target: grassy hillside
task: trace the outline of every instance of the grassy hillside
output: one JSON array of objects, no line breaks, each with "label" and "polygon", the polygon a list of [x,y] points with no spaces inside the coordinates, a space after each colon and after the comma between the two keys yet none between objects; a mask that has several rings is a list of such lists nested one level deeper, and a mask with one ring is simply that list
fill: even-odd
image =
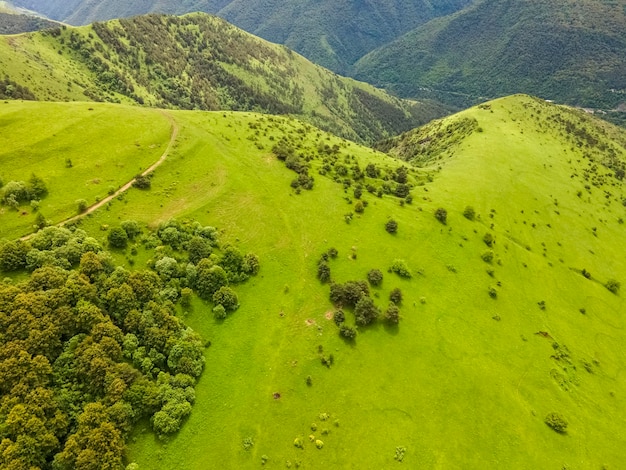
[{"label": "grassy hillside", "polygon": [[[130,190],[122,199],[86,218],[80,227],[106,245],[107,231],[132,218],[145,228],[175,217],[220,227],[220,239],[257,254],[262,266],[258,276],[237,288],[242,307],[224,322],[213,320],[211,305],[195,299],[192,310],[180,317],[212,345],[206,352],[206,369],[197,386],[194,410],[179,435],[163,443],[146,429],[134,432],[127,459],[143,468],[256,468],[264,462],[267,468],[390,468],[402,462],[412,468],[620,468],[626,443],[622,431],[626,417],[623,293],[618,286],[626,280],[626,264],[619,254],[625,233],[623,173],[626,139],[624,132],[577,112],[525,96],[512,96],[471,109],[420,130],[416,146],[411,133],[385,147],[418,167],[344,141],[296,121],[249,113],[170,112],[181,129],[170,157],[155,171],[150,191]],[[374,303],[385,311],[392,289],[402,289],[399,326],[381,320],[359,328],[355,341],[341,339],[331,315],[338,309],[329,300],[330,287],[317,279],[320,255],[337,248],[338,256],[327,261],[333,281],[365,280],[369,270],[378,269],[384,274],[381,286],[368,288]],[[142,242],[115,253],[117,261],[139,267],[158,254]],[[299,176],[285,164],[315,178],[312,190],[290,186]],[[398,190],[404,165],[413,202],[391,195]],[[40,114],[55,104],[31,103],[15,119]],[[407,279],[387,270],[402,259],[413,276]],[[359,213],[354,191],[360,184],[366,207]],[[355,325],[353,309],[344,305],[347,325]],[[397,222],[397,233],[391,234],[384,228],[391,218]],[[554,423],[553,412],[569,423],[565,430]],[[128,117],[141,110],[122,108],[118,111]]]},{"label": "grassy hillside", "polygon": [[493,97],[522,92],[578,106],[612,108],[624,101],[626,56],[626,11],[624,3],[589,0],[572,2],[564,0],[545,2],[532,0],[518,1],[483,0],[459,13],[424,25],[363,58],[355,65],[355,77],[380,85],[387,86],[405,96],[435,95],[449,102],[465,103],[484,97]]},{"label": "grassy hillside", "polygon": [[364,54],[435,17],[442,16],[458,10],[469,4],[471,0],[451,0],[432,2],[421,0],[389,0],[374,2],[367,2],[291,0],[286,1],[266,0],[196,0],[181,2],[150,0],[142,2],[75,0],[69,2],[57,0],[15,0],[16,4],[45,14],[50,17],[76,25],[149,13],[181,14],[198,11],[215,14],[250,32],[273,42],[284,44],[313,61],[340,73],[347,71],[348,67]]},{"label": "grassy hillside", "polygon": [[[354,140],[373,141],[408,129],[442,114],[442,108],[431,104],[401,101],[368,85],[339,77],[283,47],[266,42],[240,30],[220,19],[202,14],[194,14],[181,17],[152,15],[76,28],[59,28],[46,32],[0,39],[0,65],[6,72],[6,81],[15,87],[19,85],[37,99],[58,101],[75,100],[113,101],[163,107],[209,110],[251,110],[276,114],[288,113],[299,116],[325,129]],[[18,97],[5,92],[8,97]]]}]

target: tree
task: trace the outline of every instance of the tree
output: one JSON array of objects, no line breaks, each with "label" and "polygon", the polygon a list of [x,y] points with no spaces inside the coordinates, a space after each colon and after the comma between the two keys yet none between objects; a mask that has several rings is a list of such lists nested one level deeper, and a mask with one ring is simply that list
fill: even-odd
[{"label": "tree", "polygon": [[28,190],[30,199],[36,200],[40,200],[48,194],[48,190],[46,185],[44,181],[39,177],[33,173],[29,181],[29,186]]},{"label": "tree", "polygon": [[407,279],[412,277],[412,274],[405,260],[401,259],[397,259],[393,261],[391,268],[390,266],[390,271],[399,275],[399,276]]},{"label": "tree", "polygon": [[389,297],[391,302],[392,302],[396,305],[400,305],[402,303],[403,297],[402,291],[398,288],[394,288],[390,293]]},{"label": "tree", "polygon": [[395,220],[391,219],[386,223],[385,227],[386,231],[391,234],[395,234],[397,232],[398,224]]},{"label": "tree", "polygon": [[208,258],[212,252],[212,247],[210,241],[206,239],[199,236],[193,236],[188,243],[187,248],[190,263],[197,264],[204,258]]},{"label": "tree", "polygon": [[442,208],[438,208],[434,213],[435,217],[438,221],[444,225],[448,224],[447,223],[447,213],[446,209]]},{"label": "tree", "polygon": [[126,233],[129,240],[134,240],[137,236],[141,234],[141,228],[137,222],[133,220],[126,220],[121,223],[121,227]]},{"label": "tree", "polygon": [[7,272],[22,269],[26,266],[26,256],[30,248],[27,244],[21,241],[11,242],[6,243],[0,247],[0,270]]},{"label": "tree", "polygon": [[220,288],[228,285],[228,279],[227,274],[222,267],[217,265],[211,266],[209,260],[202,260],[198,266],[196,282],[196,289],[200,297],[208,301]]},{"label": "tree", "polygon": [[235,292],[229,287],[224,286],[220,287],[218,291],[216,291],[212,297],[213,302],[218,305],[222,305],[226,311],[234,311],[239,307],[238,298]]},{"label": "tree", "polygon": [[128,241],[128,237],[126,233],[123,228],[119,227],[114,227],[109,231],[108,238],[109,245],[113,248],[123,249],[126,248]]},{"label": "tree", "polygon": [[382,283],[383,277],[383,275],[381,271],[377,269],[373,269],[368,272],[367,276],[369,283],[373,286],[378,286]]},{"label": "tree", "polygon": [[342,325],[340,328],[339,332],[341,336],[349,340],[353,340],[356,336],[357,334],[356,330],[352,327],[346,325]]},{"label": "tree", "polygon": [[88,208],[88,204],[86,200],[84,199],[78,199],[76,202],[77,206],[77,210],[78,214],[81,214],[86,212]]},{"label": "tree", "polygon": [[318,267],[317,276],[319,280],[323,283],[328,283],[331,279],[331,271],[329,266],[327,262],[323,261],[322,261],[318,263]]},{"label": "tree", "polygon": [[362,326],[370,324],[376,320],[380,314],[379,308],[375,305],[373,301],[370,297],[362,296],[356,305],[354,311],[356,319],[356,323]]},{"label": "tree", "polygon": [[388,307],[385,313],[385,319],[388,323],[396,325],[399,323],[399,309],[396,303],[392,302]]}]

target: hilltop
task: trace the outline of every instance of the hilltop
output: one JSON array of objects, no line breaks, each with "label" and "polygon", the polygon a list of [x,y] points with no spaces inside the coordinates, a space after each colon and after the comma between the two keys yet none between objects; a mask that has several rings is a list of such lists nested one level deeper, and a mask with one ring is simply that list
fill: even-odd
[{"label": "hilltop", "polygon": [[[224,321],[213,318],[212,304],[194,296],[189,309],[176,304],[177,317],[201,336],[207,367],[195,386],[195,405],[179,433],[162,442],[156,439],[144,421],[129,435],[127,459],[143,468],[209,468],[218,463],[236,468],[300,466],[310,468],[387,468],[401,461],[412,467],[481,468],[505,465],[510,468],[619,467],[622,461],[626,366],[623,302],[626,263],[619,255],[626,232],[624,173],[626,142],[624,131],[578,111],[519,94],[482,104],[380,144],[389,155],[335,137],[296,120],[252,113],[167,111],[180,130],[167,160],[152,174],[150,189],[132,189],[75,226],[106,247],[110,232],[129,220],[135,221],[142,233],[124,249],[111,249],[114,261],[130,271],[152,266],[165,255],[181,266],[171,288],[188,276],[186,254],[169,247],[154,248],[154,230],[176,217],[183,228],[193,221],[219,228],[220,246],[235,244],[259,257],[259,275],[236,287],[241,307]],[[131,121],[136,112],[158,121],[156,141],[142,140],[138,144],[156,158],[172,136],[166,119],[155,111],[107,104],[8,103],[0,105],[0,118],[16,129],[26,129],[25,116],[53,116],[60,127],[71,116],[81,116],[81,127],[67,127],[66,138],[91,135],[105,118],[115,127],[115,112]],[[334,283],[367,282],[368,299],[382,310],[379,320],[364,325],[347,297],[337,304],[338,289],[323,281],[327,273]],[[71,202],[86,192],[69,173],[49,178],[49,193],[37,208],[47,213],[47,199],[59,194],[64,180]],[[54,142],[63,131],[42,128],[40,136],[20,135],[20,152],[36,157],[42,142]],[[383,319],[395,288],[401,289],[399,324]],[[60,157],[42,162],[38,174],[46,175],[64,164]],[[358,327],[355,339],[341,338],[337,324],[343,314],[345,327]],[[64,156],[78,162],[85,152],[79,143],[66,148]],[[28,180],[30,168],[16,168],[10,178]],[[380,270],[382,283],[368,282],[372,270]],[[25,203],[22,218],[36,217]],[[10,274],[16,283],[27,274]]]},{"label": "hilltop", "polygon": [[39,33],[0,38],[0,65],[5,71],[5,87],[11,85],[13,94],[0,91],[0,97],[63,101],[89,100],[119,102],[181,109],[258,111],[267,113],[296,115],[324,129],[354,140],[371,142],[411,128],[443,114],[442,107],[428,102],[412,102],[399,100],[367,84],[340,77],[284,47],[269,43],[245,32],[218,18],[203,14],[191,14],[183,17],[152,15],[112,21],[78,28],[60,27]]},{"label": "hilltop", "polygon": [[435,96],[444,101],[464,105],[488,98],[523,92],[564,103],[586,107],[611,109],[624,102],[626,54],[626,12],[623,2],[602,2],[587,0],[573,2],[564,0],[546,2],[534,0],[519,1],[483,0],[457,13],[425,24],[362,58],[355,66],[353,76],[395,91],[404,96]]},{"label": "hilltop", "polygon": [[182,2],[155,0],[136,2],[109,0],[95,2],[87,0],[15,0],[15,4],[40,12],[52,18],[76,25],[151,13],[183,14],[198,11],[215,14],[244,29],[269,41],[281,43],[302,54],[310,60],[344,75],[351,64],[368,52],[433,18],[454,12],[469,4],[471,0],[448,0],[444,2],[432,2],[421,0],[389,0],[374,2],[287,0],[197,0]]}]

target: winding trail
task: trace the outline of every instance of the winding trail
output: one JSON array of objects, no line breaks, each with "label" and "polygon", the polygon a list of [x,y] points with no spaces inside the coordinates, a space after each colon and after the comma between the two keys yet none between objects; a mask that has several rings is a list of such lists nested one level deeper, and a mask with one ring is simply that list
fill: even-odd
[{"label": "winding trail", "polygon": [[[137,176],[125,184],[112,194],[90,206],[83,212],[79,214],[63,220],[52,225],[59,227],[80,219],[92,213],[132,187],[137,178]],[[145,176],[152,172],[164,162],[168,156],[178,136],[179,131],[179,127],[172,115],[163,109],[158,111],[167,118],[171,125],[171,135],[167,146],[158,160],[145,170],[138,176]],[[37,233],[37,232],[22,236],[20,240],[24,241],[29,239]]]}]

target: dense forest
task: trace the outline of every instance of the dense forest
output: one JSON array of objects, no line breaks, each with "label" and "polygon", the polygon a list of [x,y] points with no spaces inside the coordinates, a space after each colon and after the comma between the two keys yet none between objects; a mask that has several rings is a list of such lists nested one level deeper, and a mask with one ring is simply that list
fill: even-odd
[{"label": "dense forest", "polygon": [[205,342],[180,320],[179,310],[189,308],[193,292],[213,305],[214,318],[221,320],[239,307],[237,296],[230,285],[241,282],[258,272],[259,262],[254,254],[243,255],[233,246],[219,247],[216,229],[195,223],[171,221],[145,234],[135,221],[126,221],[108,232],[108,245],[115,250],[125,248],[128,243],[139,243],[156,250],[149,269],[130,271],[115,265],[111,256],[97,241],[78,228],[47,227],[26,241],[5,242],[0,247],[0,269],[5,273],[27,271],[29,276],[13,283],[9,277],[0,286],[0,375],[4,378],[0,387],[0,467],[10,469],[64,469],[121,468],[125,450],[125,442],[134,424],[143,419],[149,419],[156,434],[162,437],[175,433],[189,414],[195,400],[194,385],[203,370]]}]

